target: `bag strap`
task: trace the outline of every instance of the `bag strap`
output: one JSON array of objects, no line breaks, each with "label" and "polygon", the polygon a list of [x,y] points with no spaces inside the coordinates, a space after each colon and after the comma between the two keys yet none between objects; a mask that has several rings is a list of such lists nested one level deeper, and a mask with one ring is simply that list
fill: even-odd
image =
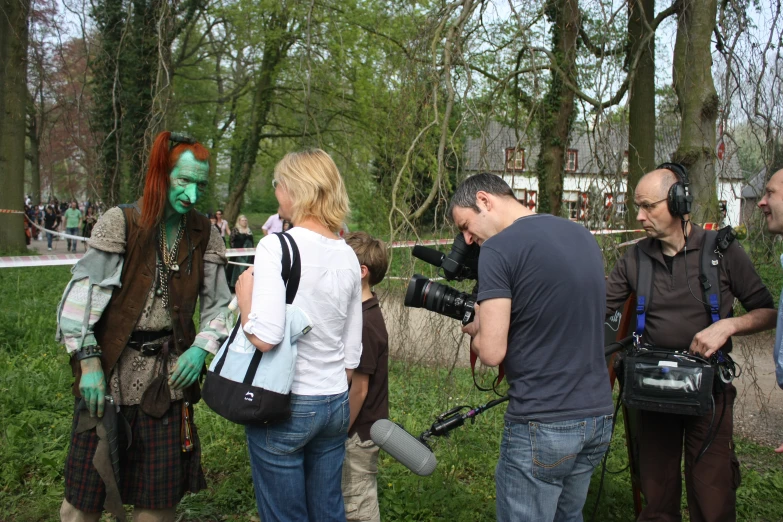
[{"label": "bag strap", "polygon": [[[298,290],[301,276],[301,263],[299,250],[297,245],[292,236],[286,232],[275,233],[281,243],[282,255],[282,264],[281,275],[286,287],[286,304],[292,304]],[[288,240],[287,244],[283,236]],[[289,243],[291,252],[289,254]]]},{"label": "bag strap", "polygon": [[636,328],[634,332],[634,337],[639,338],[643,335],[645,329],[646,317],[646,312],[649,307],[652,293],[652,277],[654,268],[652,259],[636,245],[637,271],[637,280],[636,295],[637,299],[636,314]]},{"label": "bag strap", "polygon": [[[298,248],[295,241],[289,234],[285,233],[275,233],[280,240],[282,249],[281,276],[286,286],[286,304],[292,304],[298,290],[301,274],[301,262]],[[264,353],[256,349],[242,384],[251,384]],[[228,347],[233,343],[241,323],[241,319],[237,319],[225,349],[215,367],[214,372],[219,375],[225,362],[228,352]],[[290,248],[293,252],[293,263],[291,260],[292,256],[289,250],[289,245],[282,236],[286,237],[290,243]]]}]

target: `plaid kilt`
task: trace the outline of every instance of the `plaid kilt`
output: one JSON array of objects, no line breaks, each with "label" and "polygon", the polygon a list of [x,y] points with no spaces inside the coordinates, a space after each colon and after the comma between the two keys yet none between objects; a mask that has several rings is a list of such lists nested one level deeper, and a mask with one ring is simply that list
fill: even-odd
[{"label": "plaid kilt", "polygon": [[[181,433],[183,401],[172,402],[169,412],[160,419],[149,417],[136,406],[121,406],[120,410],[130,424],[133,439],[130,448],[126,449],[127,439],[122,429],[119,435],[120,457],[120,492],[123,503],[146,509],[168,509],[176,506],[187,491],[196,492],[206,488],[206,482],[201,465],[201,452],[200,441],[194,424],[193,429],[194,450],[186,453],[182,451]],[[65,465],[65,498],[72,505],[85,512],[102,512],[105,496],[105,486],[92,462],[99,439],[95,429],[80,434],[76,433],[78,413],[73,422],[70,447]],[[193,420],[192,405],[189,412]]]}]

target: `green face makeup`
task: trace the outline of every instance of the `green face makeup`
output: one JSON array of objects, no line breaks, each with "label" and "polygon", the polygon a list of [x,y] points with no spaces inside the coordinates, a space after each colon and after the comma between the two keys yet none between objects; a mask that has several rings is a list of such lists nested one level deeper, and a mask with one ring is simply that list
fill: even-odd
[{"label": "green face makeup", "polygon": [[187,213],[205,193],[208,181],[209,166],[207,161],[197,161],[191,151],[186,151],[180,157],[170,175],[170,188],[168,194],[168,200],[172,208],[181,215]]}]

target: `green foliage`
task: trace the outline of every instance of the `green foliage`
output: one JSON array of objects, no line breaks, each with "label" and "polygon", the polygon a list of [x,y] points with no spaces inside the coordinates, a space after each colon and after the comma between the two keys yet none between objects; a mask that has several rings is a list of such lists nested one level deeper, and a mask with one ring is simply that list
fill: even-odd
[{"label": "green foliage", "polygon": [[[54,342],[55,306],[69,277],[68,267],[0,270],[0,419],[0,520],[55,521],[63,493],[62,469],[68,447],[73,404],[70,388],[72,380],[64,350]],[[494,469],[498,456],[505,406],[499,406],[479,416],[475,422],[454,431],[451,438],[434,440],[432,445],[439,464],[431,477],[417,477],[382,451],[378,478],[381,512],[387,521],[416,521],[447,520],[471,522],[494,521]],[[243,429],[220,418],[201,403],[196,406],[197,425],[203,446],[203,459],[209,490],[185,497],[178,511],[184,521],[246,521],[256,513]],[[468,369],[429,368],[393,360],[390,370],[391,418],[416,435],[429,427],[437,414],[460,404],[479,405],[493,399],[492,395],[475,390]],[[783,472],[771,449],[739,439],[736,447],[742,465],[743,485],[738,492],[738,520],[783,520]],[[615,473],[628,465],[621,421],[617,423],[610,453],[596,521],[628,521],[634,517],[628,470]],[[586,520],[590,520],[600,481],[600,470],[594,474],[584,512]]]}]

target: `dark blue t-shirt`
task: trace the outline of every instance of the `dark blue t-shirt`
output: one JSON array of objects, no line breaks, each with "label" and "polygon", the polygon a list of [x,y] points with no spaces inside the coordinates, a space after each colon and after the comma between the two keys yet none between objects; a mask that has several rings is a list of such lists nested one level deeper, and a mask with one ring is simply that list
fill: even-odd
[{"label": "dark blue t-shirt", "polygon": [[605,277],[601,251],[591,233],[580,225],[548,214],[538,214],[520,219],[483,243],[480,254],[478,302],[495,298],[511,298],[511,313],[507,352],[503,362],[510,387],[510,400],[506,415],[507,421],[518,422],[536,421],[552,422],[611,414],[613,410],[611,393],[604,354]]}]

